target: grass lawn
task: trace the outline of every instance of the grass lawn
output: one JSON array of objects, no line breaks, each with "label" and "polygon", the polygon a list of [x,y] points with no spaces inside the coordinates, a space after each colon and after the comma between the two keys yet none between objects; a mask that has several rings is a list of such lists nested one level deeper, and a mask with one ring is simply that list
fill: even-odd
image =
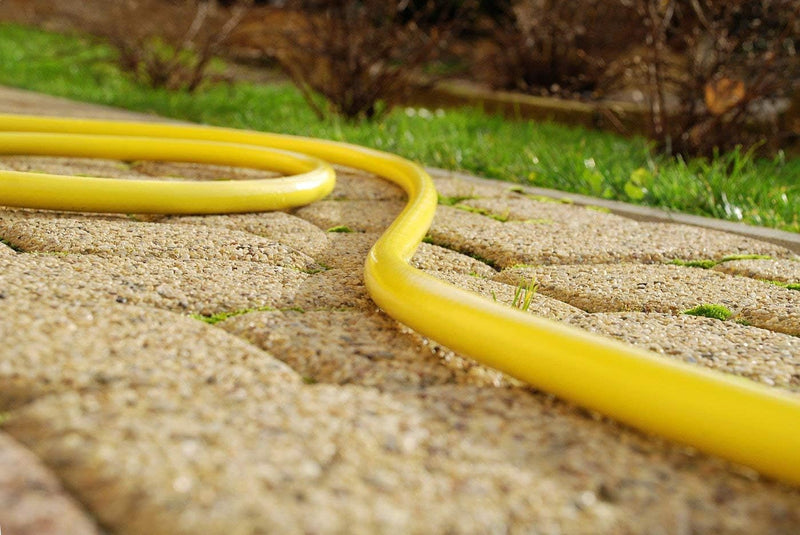
[{"label": "grass lawn", "polygon": [[778,157],[773,160],[759,160],[740,150],[714,158],[686,161],[652,154],[647,141],[553,124],[506,120],[474,109],[443,110],[396,109],[381,121],[350,123],[334,117],[319,121],[291,84],[256,85],[244,83],[206,87],[194,94],[151,89],[137,84],[113,65],[113,50],[88,38],[55,34],[8,24],[0,24],[0,83],[90,102],[106,104],[196,122],[341,140],[392,152],[431,166],[464,171],[490,178],[556,189],[800,232],[800,160]]}]

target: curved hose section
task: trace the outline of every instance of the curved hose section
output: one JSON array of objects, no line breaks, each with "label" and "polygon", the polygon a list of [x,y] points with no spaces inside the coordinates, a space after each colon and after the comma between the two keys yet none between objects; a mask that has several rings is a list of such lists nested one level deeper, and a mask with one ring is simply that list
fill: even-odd
[{"label": "curved hose section", "polygon": [[181,139],[168,140],[142,137],[56,133],[0,132],[0,154],[15,154],[107,158],[126,160],[165,160],[269,169],[295,175],[277,179],[206,181],[131,180],[87,177],[72,177],[39,173],[0,171],[0,203],[10,206],[77,211],[143,213],[189,213],[198,214],[244,212],[282,209],[307,204],[327,195],[334,188],[335,174],[329,164],[313,157],[259,146]]},{"label": "curved hose section", "polygon": [[[14,116],[0,116],[0,130],[68,134],[54,139],[45,152],[63,145],[63,154],[75,155],[69,136],[117,136],[110,138],[84,138],[75,145],[96,145],[125,137],[127,143],[138,146],[150,158],[170,159],[189,146],[185,140],[214,141],[220,148],[219,158],[234,158],[227,153],[262,147],[302,153],[331,163],[353,167],[382,176],[402,187],[409,196],[408,204],[371,250],[365,266],[365,283],[375,302],[390,315],[417,331],[480,362],[503,371],[534,386],[625,423],[751,467],[763,473],[794,484],[800,484],[800,398],[740,378],[667,359],[633,347],[501,305],[445,283],[407,264],[430,225],[438,202],[430,176],[419,166],[397,156],[343,143],[299,137],[211,127]],[[0,204],[12,204],[6,199],[31,200],[46,197],[49,209],[73,209],[70,204],[59,205],[63,181],[46,183],[33,196],[14,195],[9,190],[22,187],[16,175],[0,171]],[[179,198],[160,198],[158,211],[189,212]],[[226,200],[224,212],[271,209],[268,203],[259,208]],[[129,211],[121,198],[113,197],[102,207],[107,210]],[[153,144],[165,146],[164,153],[149,152]],[[146,197],[132,188],[125,194],[131,197]],[[324,185],[318,193],[327,194]],[[293,170],[304,170],[299,163]]]}]

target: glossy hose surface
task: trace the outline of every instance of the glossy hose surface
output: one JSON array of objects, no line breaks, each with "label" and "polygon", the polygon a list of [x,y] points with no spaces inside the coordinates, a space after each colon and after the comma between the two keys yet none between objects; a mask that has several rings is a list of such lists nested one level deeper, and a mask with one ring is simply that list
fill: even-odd
[{"label": "glossy hose surface", "polygon": [[[784,481],[800,484],[800,398],[747,380],[678,362],[499,304],[447,284],[407,264],[431,224],[438,200],[431,179],[421,167],[397,156],[342,143],[298,137],[210,127],[13,116],[0,116],[0,130],[19,132],[43,132],[85,136],[121,136],[112,138],[84,138],[85,143],[98,144],[125,136],[129,143],[137,143],[149,158],[172,159],[188,146],[184,140],[205,140],[223,144],[217,157],[224,159],[248,146],[293,151],[331,163],[353,167],[385,177],[405,189],[409,198],[407,206],[372,248],[365,266],[365,284],[376,303],[390,315],[419,332],[455,350],[549,392],[643,430],[655,433],[753,468]],[[18,175],[0,172],[0,205],[9,205],[8,199],[38,200],[52,209],[84,209],[60,204],[62,182],[47,183],[28,197],[10,192],[25,186]],[[191,213],[191,206],[170,195],[159,199],[152,211]],[[232,196],[220,211],[249,211],[274,208],[267,202],[261,209],[245,202],[239,207]],[[112,196],[101,207],[106,211],[130,211],[121,199]],[[308,172],[314,160],[303,163],[283,162],[289,172]],[[51,147],[61,146],[72,156],[67,136],[55,137]],[[166,152],[149,154],[151,144],[164,145]],[[322,180],[317,196],[326,195],[331,185]],[[268,163],[245,162],[239,164],[258,167]],[[125,195],[145,197],[132,190]]]},{"label": "glossy hose surface", "polygon": [[56,133],[0,132],[0,154],[16,154],[108,158],[127,160],[163,160],[250,167],[273,170],[295,175],[277,179],[198,181],[131,180],[87,177],[71,177],[39,173],[0,171],[0,202],[6,206],[79,211],[141,213],[189,213],[198,214],[244,212],[281,209],[307,204],[326,196],[334,187],[335,175],[329,164],[306,155],[294,154],[264,147],[207,141],[175,139],[170,140],[142,137]]}]

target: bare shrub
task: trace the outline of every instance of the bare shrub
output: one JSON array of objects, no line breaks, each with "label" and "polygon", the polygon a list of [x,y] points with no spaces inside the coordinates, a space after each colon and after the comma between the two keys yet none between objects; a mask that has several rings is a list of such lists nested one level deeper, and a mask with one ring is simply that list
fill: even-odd
[{"label": "bare shrub", "polygon": [[210,78],[209,66],[213,58],[223,51],[227,40],[244,16],[250,2],[243,1],[232,2],[230,7],[222,7],[210,0],[185,0],[181,1],[157,0],[115,0],[108,3],[103,24],[94,29],[94,33],[106,38],[118,51],[118,64],[124,70],[133,74],[139,81],[152,87],[161,87],[172,90],[182,89],[193,92]]},{"label": "bare shrub", "polygon": [[564,2],[557,0],[521,0],[514,5],[511,19],[496,27],[497,50],[491,58],[493,76],[492,85],[496,88],[543,94],[590,94],[596,90],[608,64],[625,46],[629,39],[641,32],[635,24],[631,24],[633,12],[626,2],[614,0],[581,0],[573,2]]},{"label": "bare shrub", "polygon": [[636,8],[647,31],[644,51],[637,65],[628,64],[625,68],[633,68],[648,98],[653,136],[667,151],[688,154],[709,154],[718,149],[727,150],[739,145],[749,146],[767,139],[774,149],[788,134],[777,119],[789,104],[792,93],[797,91],[800,74],[800,59],[796,51],[800,44],[800,3],[794,0],[636,0]]},{"label": "bare shrub", "polygon": [[314,96],[323,95],[330,110],[348,118],[373,118],[387,110],[404,96],[413,83],[417,69],[436,57],[447,38],[452,35],[458,17],[453,17],[450,23],[431,24],[436,2],[416,2],[416,9],[407,9],[407,1],[365,0],[296,0],[287,2],[288,14],[283,13],[284,27],[266,29],[277,37],[263,52],[276,58],[285,72],[290,76],[319,116],[324,116],[326,111]]}]

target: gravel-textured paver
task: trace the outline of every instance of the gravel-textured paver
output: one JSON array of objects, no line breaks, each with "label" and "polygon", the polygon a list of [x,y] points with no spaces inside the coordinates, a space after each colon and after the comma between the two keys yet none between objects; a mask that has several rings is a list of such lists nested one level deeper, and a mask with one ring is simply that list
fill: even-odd
[{"label": "gravel-textured paver", "polygon": [[411,265],[418,269],[436,272],[437,271],[451,272],[471,275],[486,278],[496,275],[497,271],[485,263],[452,250],[432,244],[422,243],[411,260]]},{"label": "gravel-textured paver", "polygon": [[512,185],[505,183],[491,183],[475,181],[467,181],[454,177],[433,176],[433,181],[437,192],[441,197],[455,199],[492,198],[512,198],[518,195],[511,190]]},{"label": "gravel-textured paver", "polygon": [[399,187],[374,175],[334,165],[336,172],[336,185],[328,198],[334,200],[394,201],[404,202],[406,196],[404,191]]},{"label": "gravel-textured paver", "polygon": [[128,221],[117,219],[98,219],[84,220],[72,218],[37,217],[35,212],[13,212],[0,215],[0,233],[8,243],[26,252],[73,253],[107,256],[144,257],[184,260],[233,261],[263,262],[271,265],[302,270],[312,270],[318,267],[312,258],[283,244],[262,237],[245,234],[240,231],[206,226],[168,225],[146,222],[132,224]]},{"label": "gravel-textured paver", "polygon": [[[69,305],[58,299],[47,303],[38,299],[6,306],[0,300],[0,309],[5,319],[0,325],[0,338],[3,342],[3,360],[0,364],[0,410],[21,406],[49,394],[68,392],[88,392],[100,389],[162,387],[170,391],[190,393],[200,385],[210,383],[232,391],[244,381],[272,384],[292,383],[300,379],[296,373],[269,355],[240,339],[189,317],[156,309],[117,304],[93,305]],[[18,313],[23,303],[37,314],[31,315]]]},{"label": "gravel-textured paver", "polygon": [[[106,533],[321,533],[578,533],[765,533],[788,534],[800,531],[800,489],[765,479],[749,470],[633,430],[542,393],[425,338],[387,317],[370,299],[363,284],[363,257],[403,204],[402,191],[371,175],[339,168],[340,180],[331,198],[300,209],[274,213],[207,216],[88,215],[0,209],[0,237],[21,250],[0,246],[0,427],[19,444],[7,446],[0,434],[0,463],[13,464],[2,477],[0,525],[6,532],[17,518],[30,533],[45,533],[48,526],[31,522],[58,517],[52,532],[92,533],[96,522]],[[447,177],[434,180],[443,199],[427,243],[420,247],[411,263],[435,277],[503,303],[511,303],[520,279],[539,282],[528,311],[648,348],[663,356],[737,375],[794,395],[798,392],[800,293],[755,279],[793,282],[794,254],[770,243],[682,225],[636,222],[599,211],[523,196],[507,184]],[[0,168],[173,180],[268,177],[263,171],[178,164],[12,156],[0,158]],[[27,110],[84,115],[112,113],[36,95]],[[680,314],[687,308],[709,303],[726,304],[736,316],[728,322]],[[23,93],[0,90],[0,111],[27,102]],[[711,270],[664,264],[674,259],[723,261]],[[769,255],[773,260],[734,260],[731,255]],[[354,232],[326,232],[343,225]]]},{"label": "gravel-textured paver", "polygon": [[187,313],[212,314],[267,306],[278,308],[292,306],[296,295],[310,275],[299,270],[268,265],[258,262],[187,260],[152,258],[129,258],[122,256],[69,255],[36,254],[28,253],[0,259],[0,292],[6,299],[43,297],[60,299],[75,304],[109,303],[138,304]]},{"label": "gravel-textured paver", "polygon": [[159,387],[140,392],[122,388],[49,397],[18,411],[5,427],[49,463],[96,515],[118,533],[431,533],[527,532],[532,526],[544,533],[647,533],[659,529],[665,532],[736,533],[769,531],[790,533],[799,523],[798,492],[750,479],[751,473],[733,471],[722,463],[600,421],[546,397],[515,388],[429,387],[422,393],[379,393],[373,389],[343,386],[268,387],[250,385],[230,394],[210,387],[180,394]]},{"label": "gravel-textured paver", "polygon": [[[548,297],[540,292],[535,288],[530,288],[530,280],[521,282],[517,285],[508,284],[480,277],[458,273],[435,271],[430,271],[432,275],[456,286],[481,295],[495,302],[519,308],[525,308],[525,298],[528,291],[533,293],[526,311],[533,314],[553,319],[562,319],[575,314],[582,314],[581,310],[562,301]],[[515,297],[517,302],[515,306]]]}]

